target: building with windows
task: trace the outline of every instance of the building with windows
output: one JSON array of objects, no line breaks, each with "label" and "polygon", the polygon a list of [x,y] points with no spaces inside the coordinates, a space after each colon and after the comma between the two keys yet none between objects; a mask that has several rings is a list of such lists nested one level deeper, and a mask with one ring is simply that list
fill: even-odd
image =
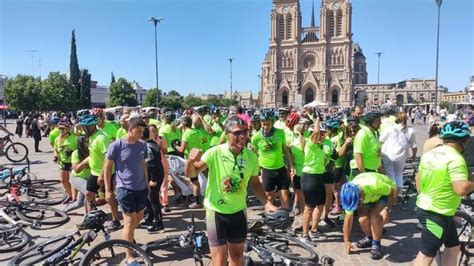
[{"label": "building with windows", "polygon": [[468,88],[468,101],[469,103],[474,105],[474,76],[471,76],[470,78],[470,82]]},{"label": "building with windows", "polygon": [[309,27],[302,27],[300,5],[299,0],[273,0],[273,9],[271,15],[271,28],[269,49],[262,64],[260,86],[261,106],[271,107],[278,106],[300,106],[316,100],[332,105],[350,106],[354,100],[354,95],[353,91],[355,83],[363,84],[367,82],[366,59],[359,45],[353,43],[352,36],[352,6],[348,0],[323,0],[320,9],[320,21],[319,26],[315,26],[314,4],[311,13],[311,23]]},{"label": "building with windows", "polygon": [[[259,95],[257,94],[253,94],[251,91],[247,92],[239,92],[235,91],[237,92],[233,92],[233,99],[241,106],[248,108],[258,108],[259,106]],[[223,97],[223,98],[228,99],[232,98],[231,97],[230,93],[226,92]]]}]

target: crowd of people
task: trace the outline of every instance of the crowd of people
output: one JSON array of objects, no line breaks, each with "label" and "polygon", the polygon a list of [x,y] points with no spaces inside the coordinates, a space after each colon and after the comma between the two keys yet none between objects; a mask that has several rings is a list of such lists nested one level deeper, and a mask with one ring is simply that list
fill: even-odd
[{"label": "crowd of people", "polygon": [[[119,216],[119,206],[123,214],[123,239],[133,241],[136,227],[143,226],[152,234],[164,230],[163,213],[169,212],[168,188],[172,187],[177,202],[186,202],[170,176],[167,154],[186,158],[185,173],[194,191],[187,208],[205,208],[207,229],[213,265],[241,265],[247,229],[246,205],[248,183],[267,212],[285,216],[301,216],[302,226],[294,229],[305,243],[312,245],[328,236],[319,227],[323,225],[330,228],[335,226],[331,216],[344,215],[343,238],[346,252],[350,253],[356,248],[369,248],[372,259],[377,260],[383,257],[382,245],[383,227],[389,220],[391,209],[398,202],[403,186],[403,172],[407,158],[416,159],[418,152],[414,129],[408,126],[412,111],[405,112],[394,106],[386,105],[380,110],[366,112],[363,108],[331,108],[325,112],[312,108],[297,110],[289,108],[255,110],[250,113],[240,106],[234,113],[204,106],[187,110],[178,118],[177,111],[165,108],[142,113],[126,110],[118,115],[96,108],[79,112],[71,116],[52,115],[45,131],[54,150],[54,160],[59,166],[59,175],[64,189],[68,195],[66,212],[84,207],[84,213],[92,212],[90,203],[110,205],[113,220],[108,226],[108,230],[119,230],[122,226]],[[444,260],[450,266],[457,256],[459,244],[450,220],[460,202],[460,197],[474,191],[474,183],[470,182],[463,152],[471,133],[469,125],[457,119],[440,122],[437,117],[430,121],[430,137],[425,143],[416,182],[419,194],[417,199],[418,217],[423,228],[420,252],[415,261],[415,265],[429,265],[442,244],[446,246]],[[350,239],[353,217],[357,217],[365,237],[353,244]],[[202,195],[199,172],[207,177],[206,192]],[[39,125],[30,131],[41,130],[40,116],[35,116],[31,124]],[[128,262],[133,263],[132,254],[127,254]],[[23,135],[17,126],[16,134]],[[31,133],[36,142],[37,133]]]}]

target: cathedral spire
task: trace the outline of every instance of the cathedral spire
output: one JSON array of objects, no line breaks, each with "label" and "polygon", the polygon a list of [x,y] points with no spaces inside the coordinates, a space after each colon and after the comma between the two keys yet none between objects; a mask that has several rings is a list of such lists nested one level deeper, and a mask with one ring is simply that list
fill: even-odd
[{"label": "cathedral spire", "polygon": [[315,23],[314,10],[314,0],[312,2],[312,8],[311,23],[311,27],[315,27]]}]

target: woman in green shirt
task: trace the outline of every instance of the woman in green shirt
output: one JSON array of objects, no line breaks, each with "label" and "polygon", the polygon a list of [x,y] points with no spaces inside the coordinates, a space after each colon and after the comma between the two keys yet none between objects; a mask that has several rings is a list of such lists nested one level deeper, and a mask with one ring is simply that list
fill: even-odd
[{"label": "woman in green shirt", "polygon": [[75,201],[75,192],[72,188],[69,182],[69,174],[71,170],[71,156],[73,151],[77,149],[77,137],[70,132],[71,124],[68,120],[64,119],[59,122],[58,127],[60,131],[60,134],[58,138],[56,138],[54,145],[54,161],[58,163],[60,168],[60,178],[64,189],[68,195],[68,199],[66,199],[65,203],[70,203]]}]

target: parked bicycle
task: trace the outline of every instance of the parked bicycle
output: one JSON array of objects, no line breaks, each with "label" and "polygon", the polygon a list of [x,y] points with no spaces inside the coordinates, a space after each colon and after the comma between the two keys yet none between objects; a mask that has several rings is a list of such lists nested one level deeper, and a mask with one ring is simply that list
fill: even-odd
[{"label": "parked bicycle", "polygon": [[167,236],[166,239],[152,242],[148,243],[145,247],[146,254],[152,254],[152,251],[161,249],[167,246],[172,246],[184,248],[191,248],[193,251],[193,256],[195,263],[195,265],[202,266],[204,265],[203,259],[204,257],[203,253],[205,252],[208,247],[208,241],[206,233],[203,231],[197,231],[196,228],[194,215],[191,216],[191,224],[187,226],[186,234],[178,235]]},{"label": "parked bicycle", "polygon": [[79,264],[80,266],[99,265],[123,265],[126,258],[125,254],[125,250],[127,249],[133,252],[134,261],[140,265],[146,265],[151,266],[153,264],[148,255],[140,246],[134,243],[125,240],[117,239],[110,239],[112,240],[107,240],[99,244],[91,249],[84,255]]},{"label": "parked bicycle", "polygon": [[32,223],[22,222],[18,222],[13,219],[2,209],[0,209],[0,217],[9,224],[0,224],[0,253],[6,253],[14,251],[21,249],[28,244],[32,240],[32,236],[24,230],[24,227],[30,226],[31,228],[36,229],[40,228],[41,224],[40,221],[33,221]]},{"label": "parked bicycle", "polygon": [[473,228],[474,222],[474,202],[472,198],[474,195],[473,194],[465,196],[461,201],[461,204],[458,209],[453,218],[455,227],[457,231],[458,236],[460,243],[460,248],[461,252],[459,260],[459,265],[470,265],[470,258],[474,256],[474,242],[472,241],[474,236]]},{"label": "parked bicycle", "polygon": [[[10,201],[0,200],[0,207],[7,215],[13,219],[18,220],[18,219],[24,221],[28,223],[33,223],[40,220],[42,225],[46,225],[55,226],[63,224],[67,222],[69,218],[65,212],[59,210],[49,206],[38,205],[38,204],[32,202]],[[6,222],[4,218],[0,217],[0,222]]]},{"label": "parked bicycle", "polygon": [[4,148],[4,153],[7,159],[12,162],[15,163],[23,161],[28,157],[28,153],[29,153],[27,146],[25,144],[18,142],[13,142],[10,137],[10,135],[6,135],[5,137],[1,138],[4,144],[5,150]]}]

